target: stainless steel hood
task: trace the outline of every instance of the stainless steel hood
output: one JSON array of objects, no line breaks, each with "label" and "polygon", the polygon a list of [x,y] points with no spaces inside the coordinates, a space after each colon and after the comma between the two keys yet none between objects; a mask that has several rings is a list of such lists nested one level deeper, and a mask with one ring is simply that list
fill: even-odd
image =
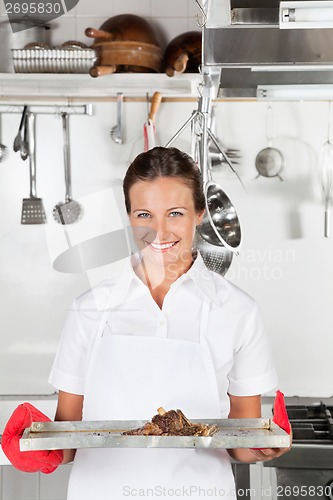
[{"label": "stainless steel hood", "polygon": [[284,94],[285,98],[306,99],[327,99],[329,95],[333,100],[333,29],[279,29],[279,2],[275,0],[256,0],[250,1],[240,0],[230,3],[230,24],[223,27],[207,27],[209,23],[203,29],[203,65],[209,68],[221,69],[218,96],[225,98],[244,98],[275,99],[278,94],[271,91],[280,87],[291,91]]}]

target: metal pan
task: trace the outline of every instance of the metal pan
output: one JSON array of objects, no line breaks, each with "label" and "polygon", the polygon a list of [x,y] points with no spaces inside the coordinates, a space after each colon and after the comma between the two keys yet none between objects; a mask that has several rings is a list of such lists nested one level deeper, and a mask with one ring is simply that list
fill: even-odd
[{"label": "metal pan", "polygon": [[213,425],[217,425],[220,429],[210,437],[194,436],[145,436],[123,435],[124,431],[141,427],[147,422],[141,421],[92,421],[34,422],[31,427],[25,430],[20,442],[20,451],[89,448],[239,448],[290,447],[290,436],[269,419],[252,419],[191,420],[192,424],[199,423]]}]

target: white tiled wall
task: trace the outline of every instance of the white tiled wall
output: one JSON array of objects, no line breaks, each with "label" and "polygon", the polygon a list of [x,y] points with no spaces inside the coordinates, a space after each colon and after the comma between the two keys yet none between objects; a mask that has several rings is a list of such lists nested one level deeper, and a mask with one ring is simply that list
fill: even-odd
[{"label": "white tiled wall", "polygon": [[0,470],[0,500],[66,500],[68,479],[71,467],[70,464],[61,466],[51,474],[38,473],[34,474],[23,473],[10,466],[2,466]]},{"label": "white tiled wall", "polygon": [[[85,36],[84,32],[87,27],[99,28],[108,18],[119,14],[132,13],[146,18],[155,29],[162,49],[177,35],[186,31],[199,29],[195,17],[198,12],[195,0],[79,0],[77,6],[62,17],[51,22],[52,29],[51,44],[56,45],[68,40],[79,40],[90,45],[93,41]],[[2,465],[0,469],[0,500],[65,500],[66,496],[67,486],[71,465],[61,466],[53,473],[49,475],[41,474],[28,474],[20,472],[8,465]],[[8,20],[3,1],[0,0],[0,22]],[[182,122],[182,118],[178,123],[174,125],[175,130]],[[186,113],[190,112],[191,107]]]},{"label": "white tiled wall", "polygon": [[[79,0],[77,6],[58,19],[51,21],[52,31],[52,35],[51,42],[55,45],[62,43],[68,40],[78,40],[91,45],[92,40],[86,37],[84,32],[87,27],[91,27],[98,28],[109,18],[116,15],[130,13],[144,17],[151,22],[152,26],[156,29],[158,38],[162,49],[177,35],[187,31],[200,29],[197,24],[196,17],[198,10],[195,0],[93,0]],[[6,13],[4,1],[0,1],[0,21],[5,21],[8,19]]]}]

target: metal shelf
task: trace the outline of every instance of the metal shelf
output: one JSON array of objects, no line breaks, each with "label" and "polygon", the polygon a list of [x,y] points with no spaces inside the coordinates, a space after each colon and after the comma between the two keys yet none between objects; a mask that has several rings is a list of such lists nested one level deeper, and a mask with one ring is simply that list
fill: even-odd
[{"label": "metal shelf", "polygon": [[165,97],[189,98],[198,96],[198,86],[201,80],[200,74],[181,74],[170,78],[164,74],[150,74],[146,73],[134,74],[117,74],[109,75],[98,78],[93,78],[87,74],[47,74],[41,73],[37,74],[21,73],[1,73],[0,78],[0,101],[7,101],[24,98],[26,100],[35,98],[39,100],[51,97],[64,100],[72,98],[86,100],[96,98],[100,100],[116,97],[117,92],[123,92],[124,96],[146,100],[147,91],[151,96],[157,89]]}]

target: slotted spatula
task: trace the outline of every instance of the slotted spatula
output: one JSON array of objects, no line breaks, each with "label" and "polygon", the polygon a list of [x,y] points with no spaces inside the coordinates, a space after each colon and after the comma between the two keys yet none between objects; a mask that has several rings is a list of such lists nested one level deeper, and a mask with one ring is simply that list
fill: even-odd
[{"label": "slotted spatula", "polygon": [[30,194],[29,198],[24,198],[22,206],[21,224],[42,224],[46,223],[46,217],[43,204],[42,199],[37,197],[36,190],[36,159],[35,136],[35,117],[34,113],[30,112],[27,115],[27,134],[29,155],[30,179]]}]

